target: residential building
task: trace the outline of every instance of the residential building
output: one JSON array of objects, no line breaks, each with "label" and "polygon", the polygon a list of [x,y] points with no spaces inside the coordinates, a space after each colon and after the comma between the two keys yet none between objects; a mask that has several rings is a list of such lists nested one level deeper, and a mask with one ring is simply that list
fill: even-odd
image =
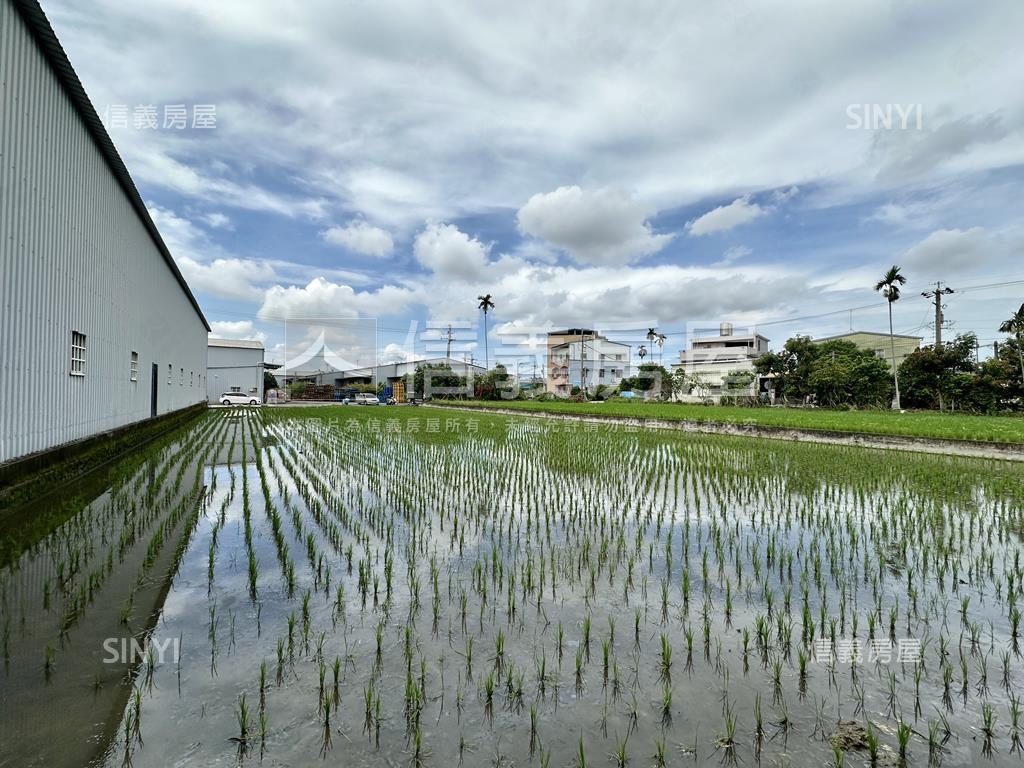
[{"label": "residential building", "polygon": [[758,389],[756,379],[739,391],[729,378],[736,374],[754,374],[753,361],[769,351],[769,338],[755,332],[736,334],[731,323],[721,323],[717,335],[696,335],[691,339],[689,347],[680,351],[680,363],[673,366],[673,373],[683,370],[693,385],[690,393],[679,395],[679,399],[690,401],[719,400],[723,394],[738,396],[754,396]]},{"label": "residential building", "polygon": [[43,12],[35,0],[0,0],[0,299],[0,327],[4,331],[5,349],[0,369],[0,464],[206,402],[208,325]]},{"label": "residential building", "polygon": [[905,358],[921,347],[922,337],[908,335],[894,334],[891,344],[889,334],[884,332],[852,331],[847,333],[815,339],[815,343],[822,343],[835,340],[846,340],[851,342],[861,349],[871,351],[878,357],[886,361],[891,368],[893,364],[893,346],[895,350],[895,363],[898,368]]},{"label": "residential building", "polygon": [[578,387],[590,392],[596,392],[598,386],[617,388],[623,379],[631,375],[631,347],[627,344],[612,341],[590,329],[570,329],[548,333],[546,370],[547,374],[546,391],[561,396],[569,396],[574,388]]},{"label": "residential building", "polygon": [[567,396],[571,389],[569,382],[569,369],[567,355],[555,352],[556,348],[572,341],[581,342],[596,339],[596,333],[593,329],[579,328],[571,328],[560,331],[552,331],[547,334],[547,351],[545,367],[546,389],[549,393]]},{"label": "residential building", "polygon": [[254,396],[262,402],[264,393],[264,346],[260,341],[251,340],[208,338],[207,397],[209,402],[218,402],[222,393],[229,392],[240,392]]}]

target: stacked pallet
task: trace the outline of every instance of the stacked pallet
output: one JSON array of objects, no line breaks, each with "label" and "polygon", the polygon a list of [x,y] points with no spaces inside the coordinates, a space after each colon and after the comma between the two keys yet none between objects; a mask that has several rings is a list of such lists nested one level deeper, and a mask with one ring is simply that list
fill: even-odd
[{"label": "stacked pallet", "polygon": [[335,398],[335,387],[332,385],[309,385],[292,393],[291,400],[314,401],[333,401]]}]

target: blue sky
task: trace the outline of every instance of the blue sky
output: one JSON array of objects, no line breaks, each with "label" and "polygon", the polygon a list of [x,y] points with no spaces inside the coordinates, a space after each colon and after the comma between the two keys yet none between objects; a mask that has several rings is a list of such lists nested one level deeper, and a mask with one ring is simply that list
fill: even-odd
[{"label": "blue sky", "polygon": [[[666,362],[694,331],[726,321],[759,328],[778,347],[792,334],[828,335],[850,329],[885,330],[885,303],[871,287],[888,265],[901,264],[909,281],[896,308],[896,331],[931,337],[929,305],[919,294],[937,279],[959,290],[947,300],[947,335],[972,329],[987,344],[1024,294],[1024,237],[1020,214],[1024,175],[1024,54],[1016,38],[1024,23],[1024,5],[1011,0],[969,4],[944,0],[835,4],[801,1],[520,3],[305,2],[287,10],[268,2],[173,0],[81,4],[55,0],[42,4],[217,334],[263,339],[271,359],[282,359],[286,318],[375,317],[382,358],[401,359],[438,351],[427,324],[457,326],[456,353],[483,357],[477,295],[493,294],[489,346],[515,360],[531,353],[523,339],[557,326],[593,326],[638,343],[651,325],[668,334]],[[215,105],[215,129],[163,127],[166,105]],[[137,106],[156,107],[158,127],[132,127]],[[129,126],[112,124],[119,104],[128,109]]]}]

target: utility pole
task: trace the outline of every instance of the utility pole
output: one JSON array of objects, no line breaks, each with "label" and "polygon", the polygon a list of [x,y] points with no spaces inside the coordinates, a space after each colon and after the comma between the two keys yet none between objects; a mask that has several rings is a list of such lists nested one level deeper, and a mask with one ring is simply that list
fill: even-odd
[{"label": "utility pole", "polygon": [[450,358],[451,345],[453,337],[452,327],[450,323],[447,328],[447,332],[445,337],[446,341],[446,358]]},{"label": "utility pole", "polygon": [[942,344],[942,327],[944,320],[942,298],[945,295],[953,294],[954,290],[948,287],[943,287],[941,281],[937,281],[935,291],[930,291],[922,292],[921,296],[934,300],[935,312],[935,346],[936,350],[940,349]]}]

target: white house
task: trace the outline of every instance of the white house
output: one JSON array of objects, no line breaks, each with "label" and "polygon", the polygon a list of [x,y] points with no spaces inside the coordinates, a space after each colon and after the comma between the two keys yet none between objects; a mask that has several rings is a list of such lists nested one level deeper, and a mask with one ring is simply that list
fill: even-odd
[{"label": "white house", "polygon": [[753,361],[769,351],[769,339],[757,333],[735,334],[731,323],[721,323],[718,335],[696,336],[691,340],[689,348],[680,351],[680,363],[673,366],[673,374],[683,370],[692,388],[690,392],[677,396],[685,401],[719,400],[725,393],[741,396],[755,396],[757,389],[756,379],[739,389],[728,379],[735,374],[754,374]]},{"label": "white house", "polygon": [[200,307],[175,264],[108,135],[36,0],[0,0],[0,289],[0,324],[4,337],[4,354],[0,362],[0,464],[205,402],[208,326]]},{"label": "white house", "polygon": [[567,397],[575,386],[592,393],[596,391],[598,386],[617,387],[622,380],[630,375],[630,345],[612,341],[595,333],[592,338],[569,341],[548,347],[548,367],[553,384],[553,393]]}]

